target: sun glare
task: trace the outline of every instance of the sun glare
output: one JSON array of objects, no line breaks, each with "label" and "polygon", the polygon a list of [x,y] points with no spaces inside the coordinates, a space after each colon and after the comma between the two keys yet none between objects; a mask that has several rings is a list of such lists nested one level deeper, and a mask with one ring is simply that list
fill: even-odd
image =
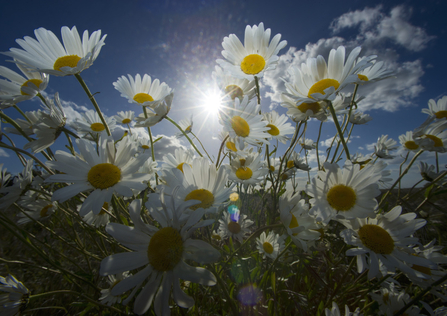
[{"label": "sun glare", "polygon": [[217,114],[221,106],[222,102],[222,97],[220,93],[216,91],[212,91],[208,93],[207,93],[204,98],[203,106],[208,113],[212,115]]}]

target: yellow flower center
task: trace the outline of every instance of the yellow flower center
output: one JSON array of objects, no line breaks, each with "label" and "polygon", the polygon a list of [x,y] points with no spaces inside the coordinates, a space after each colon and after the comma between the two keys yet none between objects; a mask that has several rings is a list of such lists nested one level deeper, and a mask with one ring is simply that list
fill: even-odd
[{"label": "yellow flower center", "polygon": [[441,139],[433,135],[423,135],[427,138],[431,139],[434,143],[434,147],[442,147],[443,145],[443,143]]},{"label": "yellow flower center", "polygon": [[237,152],[237,147],[236,149],[235,143],[228,141],[226,143],[227,150],[228,149],[234,152]]},{"label": "yellow flower center", "polygon": [[232,193],[231,193],[229,197],[230,199],[230,201],[235,202],[239,199],[239,197],[238,193],[234,192]]},{"label": "yellow flower center", "polygon": [[228,95],[233,101],[237,96],[237,98],[242,99],[244,95],[243,91],[239,86],[235,85],[227,85],[229,86],[225,87],[225,94]]},{"label": "yellow flower center", "polygon": [[369,81],[368,77],[364,75],[360,74],[357,74],[358,78],[363,81]]},{"label": "yellow flower center", "polygon": [[385,304],[388,304],[389,298],[389,293],[385,293],[383,296],[383,300]]},{"label": "yellow flower center", "polygon": [[[107,211],[109,206],[107,202],[104,202],[102,208],[106,209]],[[107,213],[102,209],[101,209],[98,215],[104,215]]]},{"label": "yellow flower center", "polygon": [[191,125],[189,126],[185,129],[185,132],[191,132],[192,125],[191,127]]},{"label": "yellow flower center", "polygon": [[271,124],[267,124],[269,125],[265,126],[270,128],[267,132],[273,136],[276,136],[280,134],[280,133],[279,129],[275,126]]},{"label": "yellow flower center", "polygon": [[281,180],[283,181],[287,181],[285,180],[289,179],[289,175],[287,173],[283,173],[281,176]]},{"label": "yellow flower center", "polygon": [[351,209],[355,205],[357,197],[355,191],[350,187],[346,186],[342,184],[339,184],[332,187],[328,192],[326,197],[328,202],[331,207],[338,211],[347,211]]},{"label": "yellow flower center", "polygon": [[271,172],[274,172],[275,171],[275,167],[274,166],[270,166],[269,168]]},{"label": "yellow flower center", "polygon": [[127,118],[122,120],[122,124],[129,124],[131,121],[131,119]]},{"label": "yellow flower center", "polygon": [[76,55],[66,55],[68,56],[59,57],[55,62],[53,66],[53,69],[59,71],[60,71],[60,68],[65,67],[69,67],[73,68],[77,66],[78,63],[81,59],[82,58]]},{"label": "yellow flower center", "polygon": [[[24,83],[23,83],[21,87],[23,88],[24,87],[29,87],[29,83],[30,83],[34,84],[38,89],[40,85],[43,81],[39,79],[30,79],[28,80]],[[29,94],[22,91],[21,90],[21,95],[29,95]]]},{"label": "yellow flower center", "polygon": [[290,169],[294,167],[295,167],[295,165],[294,160],[291,160],[287,162],[287,168]]},{"label": "yellow flower center", "polygon": [[222,239],[221,236],[217,234],[214,234],[210,237],[218,241],[220,241]]},{"label": "yellow flower center", "polygon": [[244,119],[239,116],[233,116],[231,120],[231,125],[236,134],[237,135],[241,137],[246,137],[248,136],[250,132],[250,128],[248,124]]},{"label": "yellow flower center", "polygon": [[430,268],[418,265],[412,265],[412,267],[411,268],[419,272],[423,273],[427,275],[431,275],[432,273],[431,274],[431,270]]},{"label": "yellow flower center", "polygon": [[142,145],[141,147],[146,150],[150,148],[148,145]]},{"label": "yellow flower center", "polygon": [[257,54],[251,54],[247,56],[246,56],[241,63],[241,70],[245,73],[250,75],[254,75],[259,73],[260,72],[264,69],[266,63],[264,58],[261,56]]},{"label": "yellow flower center", "polygon": [[313,114],[314,114],[318,113],[321,109],[321,107],[319,103],[318,102],[315,102],[311,103],[302,103],[298,106],[296,107],[303,113],[305,113],[310,110]]},{"label": "yellow flower center", "polygon": [[183,241],[179,231],[171,227],[166,227],[159,230],[152,236],[147,250],[149,262],[156,271],[163,272],[173,270],[176,265],[178,264],[182,257],[183,251]]},{"label": "yellow flower center", "polygon": [[146,93],[137,93],[133,98],[133,100],[140,104],[146,102],[150,102],[154,101],[153,97],[150,95]]},{"label": "yellow flower center", "polygon": [[251,178],[253,174],[252,170],[250,168],[246,167],[242,167],[237,169],[236,174],[237,177],[242,180],[247,180]]},{"label": "yellow flower center", "polygon": [[40,213],[40,217],[42,218],[48,216],[48,212],[53,206],[54,205],[50,204],[46,206],[41,209]]},{"label": "yellow flower center", "polygon": [[441,111],[439,111],[435,113],[436,118],[438,119],[447,118],[447,111],[445,110]]},{"label": "yellow flower center", "polygon": [[322,240],[324,236],[324,230],[323,228],[320,228],[316,229],[310,229],[312,230],[320,233],[320,237],[319,240]]},{"label": "yellow flower center", "polygon": [[241,226],[237,223],[232,221],[228,223],[228,230],[233,234],[238,234],[241,230]]},{"label": "yellow flower center", "polygon": [[370,224],[366,224],[359,229],[358,234],[363,245],[376,253],[381,254],[391,254],[394,249],[394,242],[391,236],[386,230],[379,226]]},{"label": "yellow flower center", "polygon": [[334,87],[336,89],[335,90],[339,88],[340,85],[338,81],[334,79],[322,79],[314,84],[309,90],[308,95],[309,98],[313,98],[310,96],[315,93],[319,93],[323,95],[325,95],[324,90],[330,87]]},{"label": "yellow flower center", "polygon": [[212,206],[214,202],[214,195],[209,191],[205,189],[197,189],[192,191],[185,197],[185,201],[194,200],[200,200],[201,202],[200,204],[194,205],[188,208],[195,210],[199,208],[203,208],[206,209]]},{"label": "yellow flower center", "polygon": [[274,249],[272,245],[273,244],[271,244],[268,242],[264,242],[263,244],[263,248],[266,253],[271,254],[272,254]]},{"label": "yellow flower center", "polygon": [[98,189],[106,189],[113,186],[120,181],[121,177],[121,173],[120,169],[116,166],[112,164],[108,163],[102,163],[96,165],[92,167],[88,173],[88,180],[92,186]]},{"label": "yellow flower center", "polygon": [[[290,221],[289,228],[292,229],[299,226],[297,219],[293,214],[291,214],[292,216],[291,223]],[[296,236],[297,234],[298,233],[294,233],[293,236]]]},{"label": "yellow flower center", "polygon": [[101,131],[105,130],[105,126],[101,123],[95,123],[91,124],[91,127],[92,131],[97,132],[103,132]]},{"label": "yellow flower center", "polygon": [[407,141],[407,143],[406,141],[404,145],[407,149],[411,150],[415,150],[419,148],[419,144],[418,146],[414,141]]}]

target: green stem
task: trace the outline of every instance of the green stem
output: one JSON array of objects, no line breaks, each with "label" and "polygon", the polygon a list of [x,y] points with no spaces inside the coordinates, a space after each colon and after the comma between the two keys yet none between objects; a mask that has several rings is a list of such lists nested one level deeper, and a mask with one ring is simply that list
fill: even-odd
[{"label": "green stem", "polygon": [[318,146],[319,148],[319,142],[321,134],[322,127],[323,123],[323,120],[320,124],[318,137],[316,143],[316,155],[318,167],[318,170],[320,170],[321,166],[320,167],[319,152]]},{"label": "green stem", "polygon": [[30,153],[24,150],[4,144],[5,143],[0,142],[0,147],[6,148],[14,151],[22,153],[32,158],[33,159],[45,169],[49,174],[54,175],[54,172],[47,167],[44,163]]},{"label": "green stem", "polygon": [[220,157],[223,150],[223,147],[226,141],[229,137],[229,136],[228,134],[222,142],[219,150],[218,155],[216,162],[216,168],[218,168],[219,164]]},{"label": "green stem", "polygon": [[255,78],[256,90],[258,104],[261,104],[260,90],[258,77],[257,76],[253,77]]},{"label": "green stem", "polygon": [[89,89],[82,78],[79,73],[74,75],[79,82],[89,98],[99,116],[104,126],[108,136],[111,136],[111,133],[108,125],[94,97],[91,93]]},{"label": "green stem", "polygon": [[339,137],[342,143],[345,150],[346,155],[348,160],[350,160],[350,156],[348,148],[344,138],[343,133],[340,127],[332,102],[328,101],[328,106],[332,116],[338,132]]},{"label": "green stem", "polygon": [[204,157],[203,156],[199,150],[197,148],[189,137],[175,121],[170,118],[171,117],[166,116],[165,118],[174,125],[181,131],[183,132],[185,136],[196,151],[199,155],[200,157]]},{"label": "green stem", "polygon": [[191,133],[200,144],[202,148],[205,152],[211,162],[214,163],[210,156],[206,150],[202,143],[196,135],[191,131]]}]

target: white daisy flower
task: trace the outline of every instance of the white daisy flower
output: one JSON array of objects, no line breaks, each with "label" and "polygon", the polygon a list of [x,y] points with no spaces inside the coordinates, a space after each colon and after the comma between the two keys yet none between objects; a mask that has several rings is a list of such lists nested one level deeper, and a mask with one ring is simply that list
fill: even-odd
[{"label": "white daisy flower", "polygon": [[195,156],[194,152],[191,148],[186,150],[182,148],[176,148],[174,154],[168,153],[167,155],[163,156],[163,162],[166,163],[162,165],[162,170],[168,170],[174,168],[176,168],[183,172],[183,168],[184,164],[188,164],[188,165],[192,166],[192,163]]},{"label": "white daisy flower", "polygon": [[[372,60],[370,62],[372,65],[365,68],[357,73],[357,79],[355,83],[363,85],[369,83],[374,82],[388,78],[393,77],[394,75],[393,71],[387,70],[385,66],[383,61]],[[362,57],[358,59],[360,61],[366,57]]]},{"label": "white daisy flower", "polygon": [[261,161],[261,155],[256,152],[247,155],[246,158],[236,158],[231,160],[230,165],[231,172],[229,178],[232,181],[246,185],[250,184],[254,185],[262,181],[264,177],[268,172],[268,168],[266,168],[263,161]]},{"label": "white daisy flower", "polygon": [[1,163],[0,166],[0,189],[5,186],[5,185],[9,180],[11,176],[12,175],[8,173],[7,175],[6,171],[7,173],[7,168],[3,168],[3,163]]},{"label": "white daisy flower", "polygon": [[275,69],[279,59],[278,55],[279,51],[287,45],[286,41],[280,41],[282,35],[276,34],[269,44],[271,32],[270,28],[265,30],[262,21],[259,26],[253,25],[253,27],[247,26],[245,30],[244,46],[235,34],[230,34],[229,37],[225,37],[222,43],[223,48],[222,55],[226,60],[218,59],[216,62],[225,70],[229,71],[231,75],[237,78],[246,79],[252,81],[255,76],[259,78],[263,76],[265,71],[271,70]]},{"label": "white daisy flower", "polygon": [[120,282],[125,279],[129,277],[131,275],[127,272],[123,272],[113,275],[108,275],[108,280],[107,280],[110,286],[109,288],[101,290],[101,296],[99,299],[102,303],[106,305],[111,306],[117,303],[120,303],[122,299],[120,295],[113,295],[111,294],[111,290]]},{"label": "white daisy flower", "polygon": [[22,282],[18,281],[13,275],[9,274],[6,278],[1,276],[0,277],[0,315],[11,316],[20,314],[26,307],[28,303],[29,299],[29,290],[24,286]]},{"label": "white daisy flower", "polygon": [[54,96],[54,101],[51,99],[45,98],[46,102],[45,103],[48,108],[48,112],[40,112],[40,121],[33,125],[33,131],[37,138],[37,139],[25,144],[24,149],[31,149],[35,153],[41,152],[43,150],[51,146],[59,136],[62,131],[62,128],[65,126],[67,118],[66,117],[59,99],[59,94],[56,92]]},{"label": "white daisy flower", "polygon": [[144,136],[137,134],[131,134],[133,135],[129,135],[125,136],[129,139],[129,142],[133,144],[137,147],[137,151],[140,153],[149,152],[151,147],[151,142],[149,136],[145,133]]},{"label": "white daisy flower", "polygon": [[280,198],[279,205],[281,221],[286,229],[288,234],[296,245],[306,251],[307,251],[309,244],[321,238],[321,233],[318,231],[320,227],[317,224],[314,218],[309,215],[309,205],[301,198],[300,194],[294,194],[290,191],[286,191],[286,193]]},{"label": "white daisy flower", "polygon": [[[141,268],[138,272],[115,285],[110,291],[111,295],[119,295],[133,288],[133,293],[122,303],[126,304],[135,294],[138,289],[143,287],[135,300],[133,312],[139,315],[143,314],[151,307],[153,300],[156,315],[170,315],[169,300],[172,286],[174,300],[181,308],[188,308],[194,305],[194,300],[183,292],[180,286],[179,279],[210,286],[215,285],[216,279],[212,273],[203,268],[190,266],[184,260],[192,260],[201,264],[213,263],[220,257],[220,253],[204,241],[191,239],[194,229],[209,225],[213,221],[199,221],[204,214],[204,210],[198,210],[189,217],[186,222],[180,222],[180,218],[185,209],[198,202],[194,200],[188,201],[176,207],[172,199],[170,206],[165,203],[163,194],[160,194],[163,210],[159,211],[149,202],[145,204],[151,215],[160,225],[160,229],[147,224],[140,218],[141,206],[141,200],[134,200],[129,207],[129,212],[135,227],[130,227],[115,223],[109,223],[106,229],[116,240],[134,251],[114,254],[101,261],[100,275],[110,275]],[[147,284],[142,285],[147,279]]]},{"label": "white daisy flower", "polygon": [[164,102],[168,95],[172,94],[173,90],[164,82],[160,83],[159,79],[152,80],[150,76],[145,73],[142,79],[139,73],[133,78],[130,74],[127,78],[124,76],[119,77],[117,81],[113,83],[115,89],[121,92],[121,96],[128,99],[128,102],[143,106],[147,106],[155,109],[156,106]]},{"label": "white daisy flower", "polygon": [[134,120],[135,116],[135,112],[133,111],[120,111],[114,117],[117,123],[120,124],[124,125],[128,125]]},{"label": "white daisy flower", "polygon": [[256,240],[257,248],[260,254],[262,254],[264,258],[268,257],[274,260],[284,248],[284,240],[277,234],[272,231],[271,230],[267,236],[264,231]]},{"label": "white daisy flower", "polygon": [[213,71],[212,76],[217,85],[224,95],[224,99],[229,99],[234,100],[237,96],[241,101],[246,95],[249,100],[255,97],[256,92],[255,89],[255,80],[250,81],[246,79],[241,79],[233,77],[228,71],[224,71],[221,67],[215,65],[215,71]]},{"label": "white daisy flower", "polygon": [[[337,50],[333,49],[330,52],[328,62],[320,55],[316,58],[308,58],[306,63],[302,63],[301,67],[291,66],[288,71],[292,79],[292,82],[286,82],[287,96],[295,100],[297,105],[304,103],[312,104],[318,101],[328,100],[333,101],[337,93],[343,89],[346,85],[355,81],[357,77],[356,73],[368,65],[369,58],[365,58],[356,64],[355,61],[361,51],[361,47],[356,47],[349,55],[345,62],[345,48],[341,45]],[[312,111],[315,113],[319,111]]]},{"label": "white daisy flower", "polygon": [[369,115],[362,112],[354,112],[356,113],[352,113],[348,121],[355,125],[360,125],[365,124],[372,120],[373,118]]},{"label": "white daisy flower", "polygon": [[[91,211],[84,216],[83,219],[86,223],[92,226],[98,227],[105,226],[110,222],[110,215],[102,209],[96,214],[92,211]],[[111,203],[104,202],[102,206],[102,208],[106,209],[110,214],[113,210]]]},{"label": "white daisy flower", "polygon": [[263,120],[267,122],[267,126],[266,127],[270,128],[266,131],[271,135],[272,139],[276,139],[284,144],[290,139],[285,135],[289,135],[294,133],[295,129],[291,124],[287,122],[288,117],[284,114],[280,116],[276,111],[269,112],[263,114]]},{"label": "white daisy flower", "polygon": [[416,151],[420,150],[420,146],[416,143],[413,137],[413,132],[411,131],[407,131],[406,134],[400,135],[399,138],[400,143],[406,151]]},{"label": "white daisy flower", "polygon": [[[325,316],[342,316],[342,315],[336,302],[332,302],[332,308],[329,310],[327,307],[325,310]],[[346,304],[345,307],[345,316],[357,316],[364,315],[360,313],[360,308],[357,308],[354,312],[350,312],[349,308]]]},{"label": "white daisy flower", "polygon": [[428,109],[422,109],[422,113],[425,113],[432,117],[436,117],[436,119],[438,119],[447,118],[447,96],[444,96],[436,102],[435,100],[431,99],[428,102]]},{"label": "white daisy flower", "polygon": [[[33,127],[35,125],[40,122],[42,112],[40,109],[37,111],[33,111],[25,112],[25,115],[27,119],[15,119],[15,121],[19,126],[24,133],[28,136],[34,134]],[[6,133],[10,133],[18,135],[23,135],[14,127],[5,127],[4,130]]]},{"label": "white daisy flower", "polygon": [[[191,133],[192,132],[193,122],[193,115],[191,114],[192,115],[188,118],[183,119],[178,123],[180,127],[181,127],[185,134]],[[184,136],[185,135],[181,132],[180,132],[175,135],[176,138],[180,138]]]},{"label": "white daisy flower", "polygon": [[269,127],[267,127],[267,122],[262,120],[262,116],[258,114],[261,106],[256,103],[256,99],[248,100],[248,97],[244,97],[241,102],[237,97],[234,101],[234,103],[221,111],[219,117],[220,124],[222,125],[225,132],[228,132],[231,138],[236,138],[238,143],[236,144],[241,151],[244,146],[243,143],[246,142],[257,147],[260,143],[268,144],[267,138],[271,138],[271,134],[268,134]]},{"label": "white daisy flower", "polygon": [[[392,316],[396,314],[399,310],[409,303],[411,299],[409,294],[404,291],[398,291],[395,288],[393,283],[390,283],[389,288],[383,287],[380,289],[380,293],[370,293],[371,298],[379,304],[380,315]],[[416,305],[412,305],[405,311],[404,315],[413,316],[421,315],[420,310]]]},{"label": "white daisy flower", "polygon": [[[296,100],[288,95],[283,93],[281,96],[281,105],[287,109],[287,114],[291,117],[293,121],[298,122],[305,121],[312,117],[324,122],[328,118],[324,110],[326,106],[325,101],[315,102],[307,102],[309,103],[304,102],[298,105],[296,104]],[[287,84],[285,88],[287,89]],[[290,95],[289,90],[287,90]]]},{"label": "white daisy flower", "polygon": [[413,136],[416,142],[422,149],[430,151],[434,151],[442,153],[447,152],[447,120],[441,120],[434,122],[434,117],[428,119],[418,128],[413,132]]},{"label": "white daisy flower", "polygon": [[294,152],[292,152],[288,158],[284,168],[289,169],[297,169],[305,171],[310,171],[311,169],[311,167],[305,162],[305,158],[301,158],[298,153]]},{"label": "white daisy flower", "polygon": [[106,35],[101,38],[101,30],[96,31],[89,37],[88,31],[84,31],[82,41],[75,26],[71,30],[65,25],[61,30],[63,46],[54,33],[43,28],[36,29],[34,32],[37,40],[27,36],[23,39],[17,39],[16,42],[24,49],[11,48],[9,52],[3,54],[13,57],[17,63],[33,70],[57,76],[63,76],[77,74],[90,67],[96,59],[99,54],[104,42]]},{"label": "white daisy flower", "polygon": [[374,211],[377,206],[376,196],[380,194],[377,182],[381,177],[381,173],[375,171],[374,167],[360,170],[360,166],[356,164],[352,165],[351,161],[346,161],[344,169],[342,169],[336,164],[324,163],[324,171],[319,171],[316,177],[312,178],[311,184],[307,185],[306,192],[313,198],[309,201],[312,206],[309,212],[311,216],[315,216],[317,220],[326,224],[332,219],[339,217],[348,219],[363,218],[374,215]]},{"label": "white daisy flower", "polygon": [[22,193],[26,192],[27,187],[32,183],[33,179],[33,171],[32,173],[34,161],[35,160],[31,159],[25,162],[26,163],[24,168],[22,172],[18,174],[15,178],[12,186],[7,186],[0,188],[0,194],[4,194],[0,199],[0,209],[6,210],[8,208],[19,199]]},{"label": "white daisy flower", "polygon": [[412,250],[409,246],[418,243],[418,239],[412,236],[417,230],[425,225],[426,221],[422,219],[415,219],[417,214],[411,213],[401,214],[402,210],[401,206],[397,206],[385,214],[379,214],[374,218],[346,220],[341,221],[348,229],[343,230],[340,235],[348,245],[356,246],[346,251],[346,256],[357,256],[357,262],[358,272],[362,273],[365,269],[369,269],[368,278],[371,279],[379,274],[386,275],[387,272],[395,272],[396,267],[404,272],[417,275],[422,276],[420,272],[413,270],[403,262],[414,264],[424,267],[428,267],[433,264],[427,259],[411,255]]},{"label": "white daisy flower", "polygon": [[190,210],[196,211],[199,207],[205,209],[206,213],[217,213],[221,208],[225,206],[234,185],[229,187],[225,187],[228,180],[228,170],[224,166],[218,169],[205,158],[195,158],[191,165],[187,164],[182,166],[182,172],[177,168],[173,168],[169,170],[164,170],[162,178],[166,184],[163,191],[166,195],[170,195],[174,194],[174,188],[177,194],[174,197],[180,201],[199,200],[201,203],[190,207]]},{"label": "white daisy flower", "polygon": [[220,225],[219,226],[219,234],[223,240],[230,237],[237,240],[242,243],[247,234],[249,234],[250,230],[249,228],[254,222],[247,218],[247,215],[237,213],[237,216],[231,216],[228,212],[224,212],[223,217],[219,221]]},{"label": "white daisy flower", "polygon": [[301,146],[303,149],[308,150],[312,150],[316,148],[316,144],[312,139],[304,138],[305,137],[298,139],[298,142]]},{"label": "white daisy flower", "polygon": [[230,137],[228,132],[224,131],[222,131],[218,134],[218,138],[221,142],[222,143],[225,139],[225,145],[224,149],[231,155],[233,155],[237,157],[246,157],[248,152],[247,144],[244,142],[238,142],[236,137]]},{"label": "white daisy flower", "polygon": [[18,64],[17,65],[25,77],[3,66],[0,66],[0,76],[5,78],[8,80],[0,80],[0,108],[3,109],[19,102],[31,99],[39,93],[45,90],[49,81],[49,76],[35,71],[30,71]]},{"label": "white daisy flower", "polygon": [[58,151],[55,153],[56,161],[48,161],[46,165],[63,173],[50,176],[45,182],[74,183],[54,192],[53,199],[61,202],[65,201],[81,192],[88,191],[92,191],[84,202],[80,210],[80,215],[84,216],[90,211],[97,215],[100,211],[105,201],[109,204],[114,193],[127,197],[133,196],[132,189],[142,191],[148,186],[142,182],[148,179],[148,174],[135,173],[149,157],[149,154],[142,154],[135,158],[133,157],[137,149],[125,138],[116,145],[116,153],[114,142],[112,137],[100,137],[97,150],[94,147],[91,142],[83,139],[77,139],[76,142],[81,154],[76,157],[66,152]]},{"label": "white daisy flower", "polygon": [[20,203],[21,206],[26,209],[23,213],[19,213],[19,218],[17,222],[20,226],[21,225],[28,223],[32,221],[32,219],[39,220],[44,220],[49,219],[50,216],[56,211],[57,207],[57,202],[52,202],[45,199],[40,198],[32,202],[31,204],[27,203]]},{"label": "white daisy flower", "polygon": [[[280,158],[270,158],[270,164],[269,168],[270,172],[274,174],[276,177],[279,173],[279,170],[281,162]],[[267,164],[268,163],[264,164],[267,165]],[[284,168],[283,169],[284,171]]]},{"label": "white daisy flower", "polygon": [[419,162],[419,165],[418,165],[420,173],[423,179],[427,181],[431,182],[438,177],[438,175],[435,171],[435,166],[433,165],[429,165],[425,162]]},{"label": "white daisy flower", "polygon": [[388,138],[388,135],[381,135],[383,136],[379,137],[377,142],[375,146],[374,145],[375,150],[374,154],[378,157],[384,159],[391,159],[395,157],[391,155],[390,156],[389,152],[398,148],[396,145],[397,143],[396,141],[390,138]]},{"label": "white daisy flower", "polygon": [[[94,110],[89,110],[82,114],[81,113],[81,118],[77,119],[73,122],[72,126],[77,132],[81,133],[90,134],[94,136],[98,136],[105,131],[105,127],[97,112]],[[110,131],[111,131],[115,128],[116,122],[113,117],[108,117],[104,115],[106,122],[109,127]]]},{"label": "white daisy flower", "polygon": [[147,111],[147,116],[143,113],[135,118],[136,122],[135,127],[151,127],[155,125],[165,118],[168,114],[171,108],[172,101],[173,97],[172,93],[165,98],[163,102],[158,104],[153,108],[146,108],[150,110]]}]

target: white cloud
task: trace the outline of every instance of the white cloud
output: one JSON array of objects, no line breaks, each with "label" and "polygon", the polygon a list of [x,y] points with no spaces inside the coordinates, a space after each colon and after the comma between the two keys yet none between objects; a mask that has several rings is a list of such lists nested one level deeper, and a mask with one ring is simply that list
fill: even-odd
[{"label": "white cloud", "polygon": [[179,148],[187,149],[186,148],[186,147],[181,144],[179,139],[174,136],[168,136],[161,134],[160,135],[152,136],[154,141],[159,138],[162,137],[161,139],[157,141],[154,145],[155,157],[156,160],[160,162],[163,161],[163,157],[170,153],[174,154],[175,150]]},{"label": "white cloud", "polygon": [[284,80],[288,80],[287,69],[292,65],[299,66],[309,58],[321,55],[327,59],[330,50],[341,45],[345,45],[347,54],[355,47],[362,46],[362,56],[377,55],[379,60],[384,61],[386,67],[394,72],[396,77],[365,85],[360,87],[359,94],[367,97],[359,105],[362,111],[374,109],[380,109],[392,112],[404,107],[413,105],[412,100],[424,90],[420,80],[424,73],[421,59],[410,61],[402,61],[394,46],[402,46],[411,51],[419,51],[425,48],[428,42],[436,37],[427,35],[426,31],[419,27],[411,25],[408,21],[412,10],[404,6],[395,7],[388,14],[383,11],[381,5],[377,7],[354,11],[343,14],[332,22],[330,27],[333,32],[337,33],[346,28],[357,28],[358,33],[350,40],[337,36],[319,40],[315,43],[309,43],[301,50],[291,46],[285,54],[280,56],[277,68],[265,74],[264,83],[272,89],[265,96],[270,97],[273,104],[272,108],[281,101],[280,96],[285,90]]},{"label": "white cloud", "polygon": [[0,148],[0,157],[10,157],[10,156],[5,150]]}]

